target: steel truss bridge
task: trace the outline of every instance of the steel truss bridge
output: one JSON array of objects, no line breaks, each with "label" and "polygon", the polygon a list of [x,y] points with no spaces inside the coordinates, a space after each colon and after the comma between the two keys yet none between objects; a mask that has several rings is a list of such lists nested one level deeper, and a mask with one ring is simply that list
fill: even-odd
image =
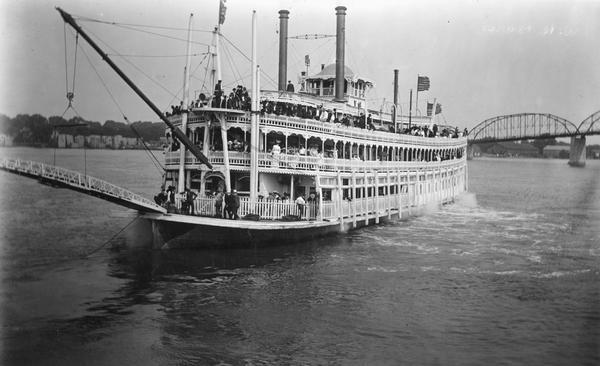
[{"label": "steel truss bridge", "polygon": [[490,118],[480,123],[471,130],[468,135],[469,144],[490,142],[509,141],[548,138],[571,137],[594,135],[600,134],[600,111],[597,111],[582,121],[578,126],[563,118],[550,114],[526,113],[506,115]]}]

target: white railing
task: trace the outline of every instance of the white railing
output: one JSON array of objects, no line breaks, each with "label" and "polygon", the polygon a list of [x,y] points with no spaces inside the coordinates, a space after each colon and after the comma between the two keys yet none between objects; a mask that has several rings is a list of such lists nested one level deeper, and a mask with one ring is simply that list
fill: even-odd
[{"label": "white railing", "polygon": [[[258,153],[258,168],[271,169],[314,171],[318,170],[324,172],[347,172],[368,170],[425,169],[434,169],[450,167],[464,162],[466,157],[455,159],[440,161],[370,161],[328,158],[308,156],[281,154]],[[230,152],[229,153],[229,163],[230,167],[241,167],[249,169],[250,165],[250,153]],[[216,151],[209,154],[208,158],[212,165],[223,165],[224,161],[222,151]],[[179,151],[165,153],[165,161],[166,165],[179,165]],[[195,158],[190,152],[186,152],[185,165],[201,165],[200,161]]]},{"label": "white railing", "polygon": [[[350,139],[354,139],[356,143],[367,142],[374,142],[398,144],[404,144],[426,148],[441,147],[458,147],[466,144],[466,137],[460,138],[435,138],[416,136],[405,134],[392,133],[383,131],[371,130],[355,127],[349,127],[338,124],[311,119],[288,116],[280,116],[273,114],[265,114],[260,116],[260,122],[261,130],[267,131],[272,130],[278,130],[282,132],[310,132],[314,133],[314,137],[323,137],[323,135],[330,139],[334,137]],[[247,115],[228,114],[227,118],[227,122],[232,125],[250,125],[250,119]],[[188,123],[189,126],[193,123],[206,123],[204,118],[192,117]],[[177,126],[181,123],[180,119],[174,119],[174,124]]]},{"label": "white railing", "polygon": [[[439,169],[412,175],[406,180],[390,182],[390,186],[399,186],[400,192],[388,195],[357,198],[353,200],[346,199],[340,200],[323,201],[320,208],[318,203],[312,202],[307,204],[302,215],[302,220],[353,221],[384,217],[398,214],[414,207],[418,208],[430,203],[442,204],[451,201],[460,193],[464,191],[465,167],[455,167],[450,169]],[[252,201],[247,197],[240,197],[240,206],[238,210],[238,216],[243,217],[249,214],[257,215],[262,220],[280,220],[289,215],[299,216],[300,212],[294,201],[259,200]],[[215,198],[198,198],[193,202],[195,215],[216,217]],[[181,202],[179,197],[176,197],[176,211],[181,213]],[[342,188],[352,191],[352,187],[344,186]],[[356,187],[358,192],[362,192],[362,187]],[[222,210],[226,209],[222,204]]]},{"label": "white railing", "polygon": [[[399,209],[398,202],[404,208],[409,207],[408,194],[402,192],[397,199],[397,195],[361,198],[354,200],[342,200],[341,204],[336,201],[323,201],[320,215],[318,203],[310,202],[306,204],[302,216],[302,220],[312,220],[316,219],[335,220],[340,218],[340,211],[342,217],[347,218],[369,215],[385,216],[389,209],[396,213]],[[261,220],[279,220],[287,216],[300,216],[298,205],[292,201],[260,200],[252,202],[248,197],[240,197],[240,206],[237,213],[241,217],[248,215],[258,215]],[[210,217],[216,217],[215,198],[195,198],[194,203],[194,215]],[[177,197],[175,206],[180,213],[182,202],[181,198]],[[413,207],[418,202],[413,200]],[[226,205],[222,204],[223,211]],[[220,216],[224,216],[222,212]]]},{"label": "white railing", "polygon": [[14,172],[18,172],[52,181],[63,183],[83,191],[93,191],[105,196],[109,196],[131,202],[137,205],[152,209],[153,211],[166,212],[165,209],[151,201],[137,194],[100,179],[63,168],[38,162],[15,159],[5,159],[0,160],[0,169],[2,169]]},{"label": "white railing", "polygon": [[[240,197],[240,206],[238,210],[238,216],[243,217],[250,214],[257,215],[262,219],[269,220],[277,220],[289,215],[300,216],[300,212],[298,206],[295,202],[291,201],[261,200],[251,202],[248,197]],[[194,214],[201,216],[216,217],[217,215],[215,203],[216,201],[214,197],[204,197],[194,199]],[[302,219],[306,220],[318,218],[318,205],[315,203],[307,203],[302,214]],[[177,196],[175,206],[177,210],[181,210],[182,204],[182,199]],[[225,210],[225,206],[222,202],[222,210]],[[224,216],[222,212],[220,216]]]}]

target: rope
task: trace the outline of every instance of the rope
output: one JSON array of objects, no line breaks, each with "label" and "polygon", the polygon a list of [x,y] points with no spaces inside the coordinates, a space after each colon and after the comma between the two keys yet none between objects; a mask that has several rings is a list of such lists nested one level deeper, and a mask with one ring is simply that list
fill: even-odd
[{"label": "rope", "polygon": [[148,145],[146,143],[143,138],[133,126],[125,115],[123,115],[123,116],[125,120],[128,124],[131,129],[138,137],[144,146],[146,151],[154,165],[159,171],[160,174],[161,172],[161,177],[165,169],[160,162],[152,152]]},{"label": "rope", "polygon": [[72,98],[74,95],[75,84],[77,65],[77,57],[78,43],[79,35],[77,32],[75,39],[75,46],[74,63],[73,78],[72,83],[71,98],[69,102],[71,103]]},{"label": "rope", "polygon": [[[170,30],[179,30],[186,31],[189,29],[185,28],[168,27],[162,26],[155,26],[139,24],[114,22],[104,21],[97,19],[82,16],[78,16],[72,15],[79,20],[99,23],[111,25],[122,25],[134,27],[139,27],[159,29]],[[212,30],[208,30],[192,29],[193,32],[199,32],[212,33]]]},{"label": "rope", "polygon": [[96,248],[86,254],[82,256],[81,255],[81,259],[85,259],[87,258],[98,251],[104,247],[120,234],[132,224],[140,217],[136,215],[136,217],[120,230],[109,239]]},{"label": "rope", "polygon": [[[151,81],[156,85],[175,98],[177,98],[177,95],[172,92],[165,87],[154,79],[148,75],[136,65],[123,56],[122,58],[123,60],[131,65],[143,75]],[[87,31],[91,34],[100,42],[106,47],[113,51],[114,53],[118,53],[117,51],[95,34],[91,31],[89,30]]]},{"label": "rope", "polygon": [[[189,41],[187,39],[170,36],[154,32],[146,31],[138,29],[137,29],[127,26],[115,24],[114,25],[121,28],[130,30],[143,33],[147,33],[148,34],[166,38],[180,41],[188,43],[187,42]],[[211,45],[205,43],[193,41],[191,43],[205,46],[209,46]]]},{"label": "rope", "polygon": [[[246,55],[225,36],[222,34],[220,34],[223,39],[224,39],[236,50],[249,61],[251,61],[251,59]],[[278,82],[277,82],[263,70],[261,68],[261,74],[265,76],[273,85],[278,85]]]},{"label": "rope", "polygon": [[135,134],[139,137],[143,144],[147,153],[149,153],[151,160],[156,168],[158,169],[161,176],[164,171],[164,167],[160,163],[156,157],[151,151],[141,136],[129,122],[129,121],[123,110],[112,93],[95,67],[87,54],[83,48],[82,51],[94,71],[98,77],[101,83],[110,97],[113,102],[123,117]]},{"label": "rope", "polygon": [[243,80],[243,79],[239,70],[236,65],[230,50],[229,49],[224,42],[223,47],[224,55],[225,55],[231,69],[235,78],[237,78],[236,83],[237,81],[238,80]]},{"label": "rope", "polygon": [[66,30],[66,23],[64,23],[64,46],[65,66],[65,79],[66,85],[65,92],[67,95],[69,91],[68,74],[68,62],[67,49]]}]

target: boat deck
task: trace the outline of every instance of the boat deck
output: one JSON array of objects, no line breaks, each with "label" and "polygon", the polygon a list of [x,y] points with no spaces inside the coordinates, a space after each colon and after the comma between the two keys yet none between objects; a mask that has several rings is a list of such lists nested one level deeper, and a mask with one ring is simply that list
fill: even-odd
[{"label": "boat deck", "polygon": [[287,221],[265,220],[256,221],[248,220],[236,220],[208,217],[197,216],[177,214],[144,213],[143,217],[151,220],[177,223],[219,227],[224,228],[244,229],[255,230],[270,230],[293,229],[301,229],[325,227],[339,224],[339,220],[323,221],[318,220],[308,221]]}]

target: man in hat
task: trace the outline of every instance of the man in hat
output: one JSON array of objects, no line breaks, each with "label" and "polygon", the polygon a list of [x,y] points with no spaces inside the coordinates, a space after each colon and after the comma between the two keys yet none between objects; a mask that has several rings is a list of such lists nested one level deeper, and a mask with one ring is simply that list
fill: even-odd
[{"label": "man in hat", "polygon": [[192,191],[188,188],[185,188],[185,198],[187,205],[189,208],[189,212],[191,215],[195,215],[194,200],[196,199],[197,195],[196,193]]},{"label": "man in hat", "polygon": [[234,189],[231,196],[230,201],[230,210],[231,216],[229,217],[235,220],[239,219],[238,212],[238,210],[240,206],[240,198],[237,193],[237,190]]}]

